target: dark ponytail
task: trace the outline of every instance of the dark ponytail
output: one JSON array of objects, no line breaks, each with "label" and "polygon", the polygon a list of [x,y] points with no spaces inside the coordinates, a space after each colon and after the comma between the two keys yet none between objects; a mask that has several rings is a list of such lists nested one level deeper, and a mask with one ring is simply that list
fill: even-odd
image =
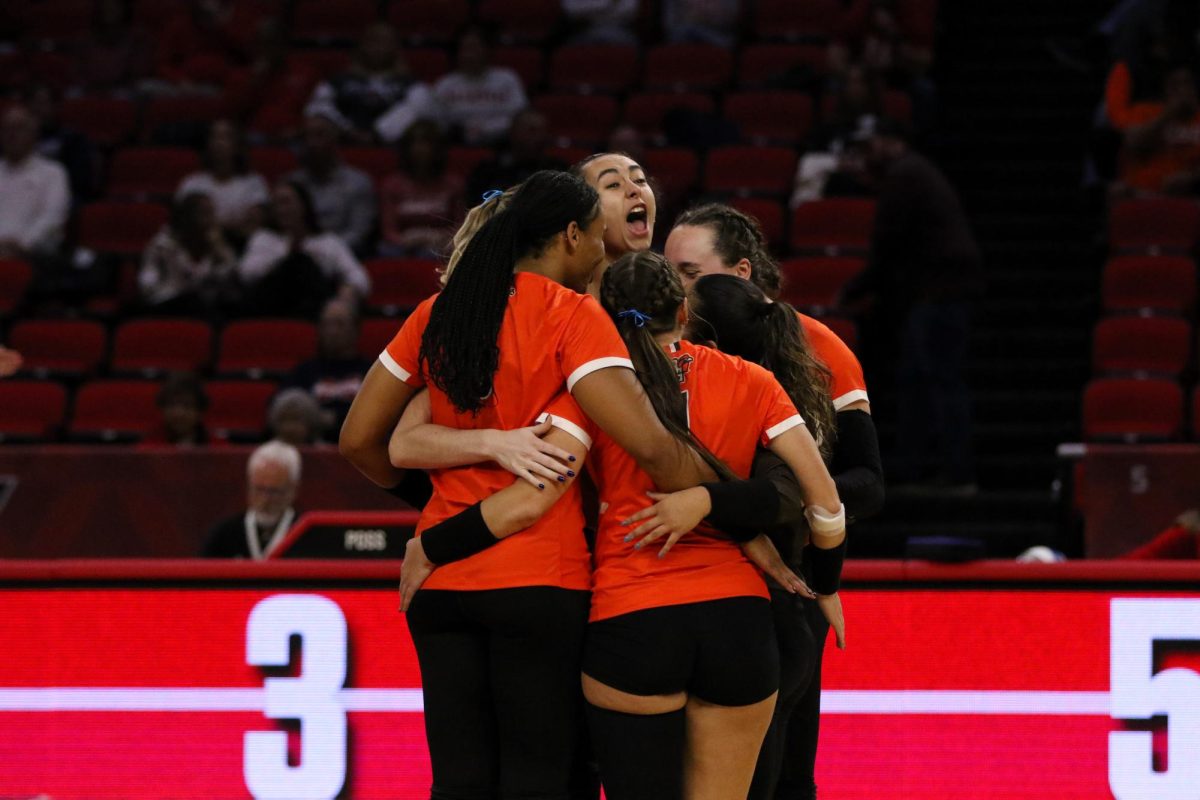
[{"label": "dark ponytail", "polygon": [[692,435],[688,427],[686,398],[680,390],[680,379],[673,361],[664,351],[654,336],[674,330],[678,312],[686,295],[676,272],[661,255],[648,251],[625,254],[615,261],[603,275],[600,290],[601,303],[616,324],[629,352],[639,379],[664,427],[675,437],[696,450],[722,480],[734,480],[737,476]]},{"label": "dark ponytail", "polygon": [[733,275],[714,274],[701,277],[692,288],[692,320],[689,324],[689,336],[713,342],[722,351],[759,364],[771,371],[797,407],[806,422],[824,457],[828,460],[836,434],[835,410],[831,398],[832,377],[828,368],[813,355],[795,309],[783,301],[772,302],[759,287]]},{"label": "dark ponytail", "polygon": [[513,270],[520,259],[541,254],[553,237],[565,231],[571,222],[587,228],[599,213],[597,192],[580,179],[565,172],[539,171],[526,180],[512,198],[507,208],[485,223],[470,240],[442,292],[435,301],[421,342],[420,359],[429,381],[446,394],[459,412],[478,412],[492,392],[494,376],[499,364],[498,336],[511,291]]},{"label": "dark ponytail", "polygon": [[679,215],[674,223],[675,227],[683,225],[708,227],[714,233],[714,248],[726,267],[732,267],[744,258],[751,264],[750,280],[772,299],[779,298],[782,286],[782,278],[778,263],[771,253],[765,237],[757,221],[752,217],[730,206],[716,203],[709,203],[686,210]]}]

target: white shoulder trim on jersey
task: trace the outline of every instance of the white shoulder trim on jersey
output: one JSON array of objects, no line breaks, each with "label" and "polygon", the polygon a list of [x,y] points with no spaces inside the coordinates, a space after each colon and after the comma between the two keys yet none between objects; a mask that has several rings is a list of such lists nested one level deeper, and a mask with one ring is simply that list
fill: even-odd
[{"label": "white shoulder trim on jersey", "polygon": [[860,401],[870,401],[866,389],[857,389],[846,393],[833,400],[835,411],[839,411],[847,406]]},{"label": "white shoulder trim on jersey", "polygon": [[379,354],[379,360],[390,373],[401,381],[406,382],[411,378],[411,374],[397,363],[392,356],[385,350]]},{"label": "white shoulder trim on jersey", "polygon": [[633,371],[634,367],[630,358],[620,357],[602,357],[585,363],[572,372],[567,379],[567,390],[572,392],[574,386],[579,380],[596,371],[611,367],[624,367]]},{"label": "white shoulder trim on jersey", "polygon": [[540,423],[549,418],[551,422],[552,426],[560,429],[571,435],[582,443],[589,451],[593,443],[592,439],[584,429],[572,421],[559,416],[553,415],[544,412],[537,417],[536,422]]},{"label": "white shoulder trim on jersey", "polygon": [[798,413],[769,428],[766,432],[766,436],[768,440],[772,440],[782,434],[798,426],[805,424],[803,419]]}]

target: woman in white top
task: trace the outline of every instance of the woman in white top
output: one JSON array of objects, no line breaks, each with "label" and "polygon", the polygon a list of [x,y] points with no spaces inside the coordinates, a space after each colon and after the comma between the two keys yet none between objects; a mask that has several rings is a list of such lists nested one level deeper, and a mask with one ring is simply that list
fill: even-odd
[{"label": "woman in white top", "polygon": [[357,303],[366,297],[371,289],[367,272],[348,246],[335,234],[321,232],[310,195],[302,185],[294,181],[280,181],[273,190],[270,211],[272,227],[260,229],[250,239],[239,266],[240,278],[251,289],[246,311],[258,315],[314,316],[327,300],[335,296]]},{"label": "woman in white top", "polygon": [[247,156],[240,129],[231,120],[217,120],[211,125],[202,159],[204,169],[185,177],[176,194],[177,198],[197,192],[209,195],[216,209],[217,220],[223,229],[240,243],[262,224],[264,209],[270,199],[268,185],[262,176],[249,171]]}]

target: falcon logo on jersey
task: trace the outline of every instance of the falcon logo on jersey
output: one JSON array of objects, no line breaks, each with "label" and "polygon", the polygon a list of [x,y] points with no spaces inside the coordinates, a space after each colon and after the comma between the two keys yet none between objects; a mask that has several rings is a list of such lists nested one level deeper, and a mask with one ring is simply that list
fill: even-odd
[{"label": "falcon logo on jersey", "polygon": [[685,383],[694,359],[690,354],[685,354],[674,359],[674,364],[678,382],[681,384]]}]

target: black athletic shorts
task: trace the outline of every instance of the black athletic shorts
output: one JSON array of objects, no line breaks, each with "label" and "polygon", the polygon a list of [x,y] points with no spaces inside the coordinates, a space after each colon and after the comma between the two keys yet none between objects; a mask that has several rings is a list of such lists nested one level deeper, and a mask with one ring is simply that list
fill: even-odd
[{"label": "black athletic shorts", "polygon": [[760,702],[778,690],[780,677],[779,656],[769,600],[757,597],[735,597],[702,602],[651,608],[589,623],[585,639],[583,673],[615,689],[635,695],[664,695],[683,691],[703,701],[723,706],[743,706]]}]

